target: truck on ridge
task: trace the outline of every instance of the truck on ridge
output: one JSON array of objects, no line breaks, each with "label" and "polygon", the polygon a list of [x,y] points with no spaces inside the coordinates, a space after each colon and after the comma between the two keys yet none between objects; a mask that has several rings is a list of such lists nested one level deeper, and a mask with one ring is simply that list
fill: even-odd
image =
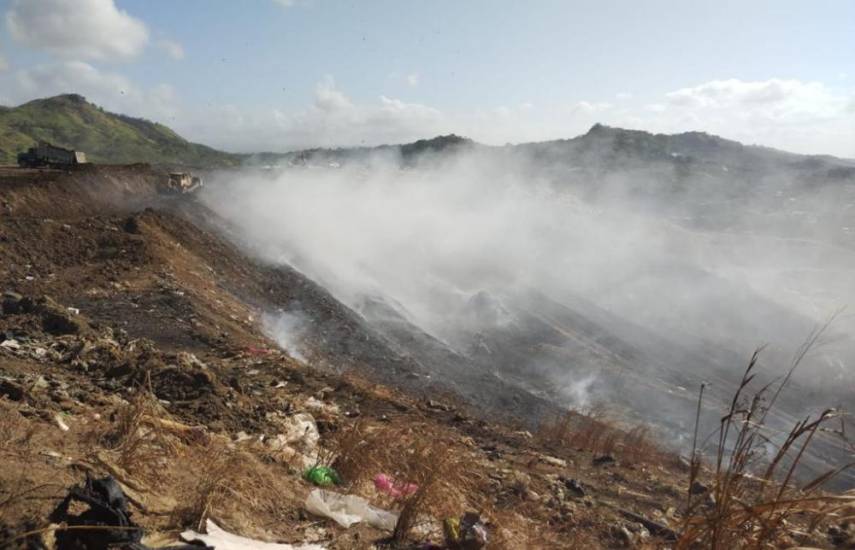
[{"label": "truck on ridge", "polygon": [[49,167],[67,167],[81,165],[87,163],[86,154],[83,152],[56,146],[44,141],[39,141],[36,146],[30,148],[25,152],[18,154],[17,159],[19,166],[28,168]]}]

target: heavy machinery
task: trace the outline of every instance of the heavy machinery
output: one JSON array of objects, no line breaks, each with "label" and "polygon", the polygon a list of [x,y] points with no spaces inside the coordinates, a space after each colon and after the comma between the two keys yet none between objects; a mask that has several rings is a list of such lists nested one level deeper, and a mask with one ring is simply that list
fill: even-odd
[{"label": "heavy machinery", "polygon": [[202,187],[203,183],[201,178],[185,172],[170,172],[162,189],[164,193],[179,194],[184,194],[193,192]]},{"label": "heavy machinery", "polygon": [[35,146],[30,148],[25,152],[18,154],[17,159],[19,166],[31,168],[42,167],[66,167],[79,165],[87,163],[86,156],[84,152],[58,147],[46,142],[41,141]]}]

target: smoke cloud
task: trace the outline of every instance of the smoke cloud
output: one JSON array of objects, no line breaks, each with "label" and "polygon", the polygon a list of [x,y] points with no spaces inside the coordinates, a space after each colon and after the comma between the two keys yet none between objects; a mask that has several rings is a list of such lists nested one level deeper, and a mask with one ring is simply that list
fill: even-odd
[{"label": "smoke cloud", "polygon": [[[765,343],[768,375],[781,374],[797,344],[835,312],[855,302],[855,247],[845,214],[854,212],[855,196],[847,187],[800,192],[798,173],[769,173],[749,195],[705,183],[703,178],[682,189],[669,189],[652,171],[611,172],[595,179],[576,176],[573,168],[561,171],[526,151],[497,148],[426,158],[413,166],[388,153],[368,156],[360,161],[221,174],[203,191],[202,201],[235,224],[258,255],[271,262],[290,264],[332,291],[336,297],[360,312],[369,297],[462,355],[475,358],[504,377],[569,405],[586,408],[596,399],[612,399],[630,377],[647,373],[645,382],[690,403],[699,381],[736,380],[752,350]],[[855,328],[855,319],[844,310],[830,330],[830,341],[810,357],[798,378],[816,401],[799,403],[799,411],[851,399],[854,345],[845,335]],[[300,334],[282,317],[268,324],[276,334]],[[296,342],[282,337],[282,345],[291,352]],[[778,191],[764,191],[766,182]]]}]

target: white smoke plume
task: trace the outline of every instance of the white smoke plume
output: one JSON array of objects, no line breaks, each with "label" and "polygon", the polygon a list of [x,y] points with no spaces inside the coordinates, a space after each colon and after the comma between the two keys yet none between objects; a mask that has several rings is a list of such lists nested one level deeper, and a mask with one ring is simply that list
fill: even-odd
[{"label": "white smoke plume", "polygon": [[[719,347],[746,359],[754,348],[767,343],[775,360],[789,355],[810,330],[840,308],[855,303],[855,248],[845,235],[840,209],[852,211],[853,195],[817,193],[812,199],[758,196],[722,203],[720,190],[692,189],[691,203],[698,206],[698,219],[730,220],[709,228],[695,219],[685,223],[665,198],[639,198],[633,191],[660,183],[615,177],[580,188],[567,185],[528,156],[494,150],[429,159],[413,167],[401,168],[394,154],[342,166],[290,167],[272,171],[249,170],[218,176],[201,197],[209,206],[236,224],[264,259],[293,265],[332,291],[342,301],[356,308],[365,296],[384,296],[408,320],[464,354],[462,335],[473,335],[472,299],[482,293],[501,304],[514,302],[505,324],[525,310],[531,319],[547,319],[546,314],[522,298],[533,290],[577,311],[580,298],[607,319],[614,317],[646,332],[624,327],[622,335],[654,347],[650,334],[686,346],[701,356]],[[844,339],[827,348],[802,376],[808,384],[829,387],[852,383],[853,341]],[[564,345],[573,355],[549,372],[564,372],[565,398],[588,406],[588,392],[599,384],[585,358],[602,355],[601,350],[576,350],[572,333]],[[835,322],[838,335],[854,327],[855,318],[844,313]],[[692,371],[694,364],[673,364],[670,369]],[[787,193],[788,174],[780,174],[781,188]],[[782,200],[793,212],[779,210]],[[742,365],[733,364],[734,379]]]}]

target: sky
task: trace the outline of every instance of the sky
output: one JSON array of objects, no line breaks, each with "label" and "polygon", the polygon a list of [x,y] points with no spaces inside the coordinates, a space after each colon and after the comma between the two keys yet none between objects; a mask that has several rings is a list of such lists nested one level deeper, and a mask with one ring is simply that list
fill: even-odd
[{"label": "sky", "polygon": [[13,105],[61,93],[79,93],[107,109],[163,122],[187,138],[230,151],[247,152],[405,142],[454,132],[491,145],[574,137],[595,123],[660,132],[705,131],[740,141],[805,153],[821,153],[855,158],[855,4],[850,0],[724,0],[709,2],[677,0],[431,0],[246,0],[0,0],[0,104]]}]

